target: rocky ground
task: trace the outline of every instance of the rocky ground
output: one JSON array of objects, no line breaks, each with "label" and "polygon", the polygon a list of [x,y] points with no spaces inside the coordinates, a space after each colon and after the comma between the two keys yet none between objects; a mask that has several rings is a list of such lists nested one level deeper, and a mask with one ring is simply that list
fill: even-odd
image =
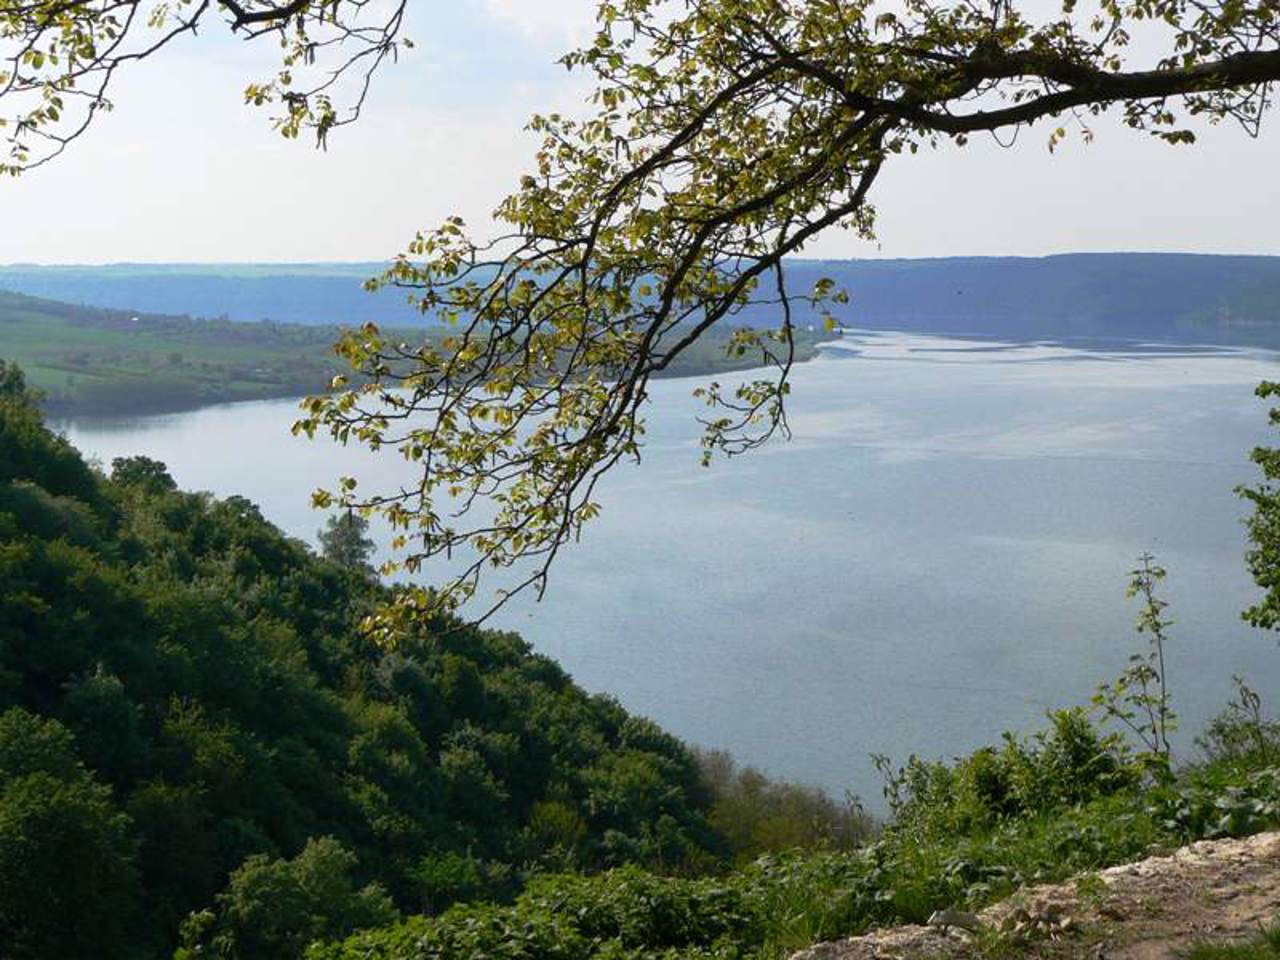
[{"label": "rocky ground", "polygon": [[905,960],[1028,957],[1049,960],[1174,960],[1197,942],[1226,943],[1255,937],[1260,928],[1280,918],[1280,831],[1238,840],[1203,841],[1172,853],[1086,875],[1066,884],[1029,888],[975,915],[955,910],[935,914],[929,925],[892,928],[843,941],[818,945],[794,956],[792,960]]}]

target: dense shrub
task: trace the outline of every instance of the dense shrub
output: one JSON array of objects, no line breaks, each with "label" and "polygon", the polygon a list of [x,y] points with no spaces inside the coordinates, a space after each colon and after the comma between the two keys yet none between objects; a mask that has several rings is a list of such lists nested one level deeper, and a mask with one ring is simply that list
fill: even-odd
[{"label": "dense shrub", "polygon": [[301,853],[290,861],[259,855],[252,856],[232,874],[226,890],[218,896],[216,909],[193,914],[183,926],[183,944],[174,960],[186,960],[202,955],[206,947],[213,955],[248,960],[270,960],[298,956],[312,942],[346,936],[355,930],[386,925],[398,919],[398,913],[384,890],[375,883],[357,889],[353,877],[357,858],[331,837],[309,841]]},{"label": "dense shrub", "polygon": [[965,835],[991,828],[1009,818],[1023,818],[1066,805],[1079,804],[1135,786],[1143,777],[1143,767],[1118,735],[1102,735],[1081,708],[1051,712],[1049,727],[1024,740],[1007,733],[1001,748],[985,747],[952,765],[910,758],[904,766],[895,770],[884,757],[876,760],[886,778],[886,793],[897,832],[913,834],[921,839]]},{"label": "dense shrub", "polygon": [[739,767],[728,753],[721,751],[698,751],[697,756],[702,777],[711,795],[710,824],[728,842],[739,862],[747,862],[767,852],[796,849],[853,849],[873,833],[873,822],[854,797],[846,797],[842,803],[834,800],[821,788],[803,784],[773,780],[751,766]]},{"label": "dense shrub", "polygon": [[311,948],[307,960],[457,960],[478,956],[525,960],[610,960],[629,958],[770,960],[812,943],[860,933],[873,926],[926,921],[934,910],[959,906],[974,908],[1005,896],[1023,884],[1054,882],[1206,836],[1250,831],[1280,824],[1280,770],[1221,763],[1197,768],[1162,786],[1138,779],[1147,768],[1115,741],[1098,733],[1081,712],[1054,714],[1047,729],[1025,741],[1007,736],[1001,747],[982,749],[952,765],[913,762],[894,772],[890,788],[905,819],[889,824],[880,838],[856,850],[799,851],[765,856],[717,879],[662,877],[631,866],[594,876],[552,875],[537,877],[511,905],[456,907],[435,918],[413,917],[402,924]]},{"label": "dense shrub", "polygon": [[744,945],[759,944],[762,933],[748,909],[742,892],[713,879],[698,880],[659,876],[628,866],[593,877],[562,875],[538,877],[511,906],[459,904],[431,922],[418,917],[391,929],[357,935],[345,943],[314,947],[307,955],[310,960],[335,960],[348,957],[465,960],[485,956],[516,960],[580,960],[609,957],[710,956],[734,957]]},{"label": "dense shrub", "polygon": [[422,897],[421,912],[429,914],[440,913],[456,902],[507,900],[514,894],[516,881],[511,864],[482,860],[471,855],[447,851],[423,857],[414,870],[414,879]]}]

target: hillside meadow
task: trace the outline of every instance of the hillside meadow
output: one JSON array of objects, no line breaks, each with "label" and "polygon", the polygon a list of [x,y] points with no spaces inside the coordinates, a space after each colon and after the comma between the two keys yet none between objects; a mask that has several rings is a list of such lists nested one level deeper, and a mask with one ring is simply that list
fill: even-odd
[{"label": "hillside meadow", "polygon": [[[162,413],[193,409],[217,403],[301,396],[323,392],[334,376],[347,368],[331,351],[339,332],[337,325],[263,322],[243,323],[225,319],[200,319],[76,305],[0,291],[0,358],[23,366],[32,387],[42,391],[45,411],[61,417]],[[659,375],[677,377],[748,368],[756,361],[727,353],[728,330],[694,345]],[[423,325],[385,331],[409,344],[441,339],[449,328]],[[806,330],[797,332],[797,358],[812,358],[823,335]],[[401,308],[400,316],[414,318],[413,310]]]}]

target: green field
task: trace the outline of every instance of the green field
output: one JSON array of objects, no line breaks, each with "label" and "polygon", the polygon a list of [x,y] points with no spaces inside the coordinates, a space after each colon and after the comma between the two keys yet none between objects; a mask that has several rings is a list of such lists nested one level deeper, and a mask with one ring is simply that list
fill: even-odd
[{"label": "green field", "polygon": [[[45,393],[45,410],[54,415],[109,415],[173,412],[221,402],[300,396],[320,391],[344,367],[331,351],[337,329],[325,326],[204,320],[80,306],[0,291],[0,358],[22,365],[31,384]],[[726,358],[723,336],[695,344],[664,372],[664,376],[689,376],[750,367],[750,358]],[[822,337],[809,331],[798,334],[798,358],[811,359]],[[434,335],[421,329],[405,334],[407,339]]]},{"label": "green field", "polygon": [[168,412],[226,401],[299,395],[319,389],[339,368],[329,349],[335,334],[330,328],[197,320],[82,307],[0,291],[0,357],[21,364],[31,384],[44,392],[47,411],[58,414]]}]

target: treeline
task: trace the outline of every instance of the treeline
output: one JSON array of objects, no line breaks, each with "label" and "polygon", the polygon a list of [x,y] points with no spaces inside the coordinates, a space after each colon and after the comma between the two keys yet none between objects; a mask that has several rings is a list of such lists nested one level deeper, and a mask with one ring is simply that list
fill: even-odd
[{"label": "treeline", "polygon": [[283,324],[353,325],[369,320],[388,326],[413,323],[414,314],[406,308],[404,291],[387,290],[374,294],[365,291],[362,282],[385,271],[387,263],[372,262],[351,264],[149,265],[128,264],[101,266],[0,266],[0,287],[54,300],[160,314],[185,314],[214,317],[225,314],[233,321],[251,323],[267,319]]},{"label": "treeline", "polygon": [[21,363],[34,385],[42,390],[44,410],[54,415],[106,415],[172,412],[225,401],[297,396],[323,389],[340,367],[330,348],[337,335],[336,327],[236,323],[225,319],[206,319],[80,306],[0,291],[0,357]]},{"label": "treeline", "polygon": [[[1280,347],[1280,257],[1136,253],[1085,253],[1038,257],[967,257],[916,259],[794,261],[788,265],[789,280],[797,290],[807,289],[822,277],[829,277],[851,294],[850,304],[833,308],[842,323],[855,327],[959,335],[978,335],[1004,339],[1109,338]],[[759,312],[748,310],[745,322],[758,322]]]},{"label": "treeline", "polygon": [[321,341],[327,336],[323,325],[319,332],[302,325],[264,322],[257,324],[233,321],[225,315],[210,317],[194,316],[190,313],[166,314],[58,301],[0,289],[0,308],[4,322],[11,322],[24,316],[62,319],[81,326],[120,331],[195,335],[211,342],[243,342],[257,344],[272,342],[291,345]]}]

